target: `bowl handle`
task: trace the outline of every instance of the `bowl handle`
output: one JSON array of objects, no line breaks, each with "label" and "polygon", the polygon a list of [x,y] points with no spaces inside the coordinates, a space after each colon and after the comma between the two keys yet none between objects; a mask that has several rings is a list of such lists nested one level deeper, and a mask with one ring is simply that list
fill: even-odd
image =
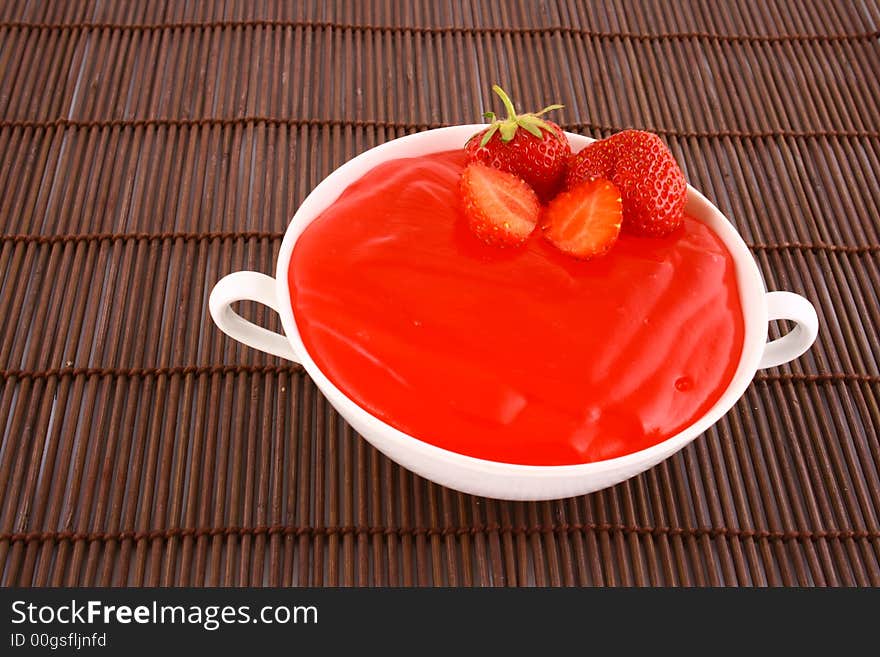
[{"label": "bowl handle", "polygon": [[816,339],[818,332],[818,317],[813,305],[804,297],[790,292],[774,291],[765,295],[769,321],[782,319],[794,321],[796,326],[787,334],[766,344],[758,369],[773,367],[789,362],[806,352]]},{"label": "bowl handle", "polygon": [[245,300],[257,301],[279,313],[276,292],[276,280],[264,274],[250,271],[239,271],[226,276],[216,283],[210,295],[209,302],[210,313],[217,326],[226,334],[248,346],[296,362],[300,362],[286,336],[268,330],[244,319],[231,309],[231,304]]}]

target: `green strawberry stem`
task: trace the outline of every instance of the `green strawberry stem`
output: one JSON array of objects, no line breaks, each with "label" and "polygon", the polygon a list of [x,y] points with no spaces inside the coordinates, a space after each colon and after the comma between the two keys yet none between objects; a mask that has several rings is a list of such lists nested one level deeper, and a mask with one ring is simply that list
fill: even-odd
[{"label": "green strawberry stem", "polygon": [[497,119],[494,112],[486,112],[483,116],[492,123],[486,131],[480,143],[480,147],[485,147],[496,132],[500,132],[502,143],[508,143],[513,139],[518,128],[522,128],[539,139],[543,139],[542,130],[555,136],[561,140],[565,139],[553,130],[553,126],[539,117],[550,111],[565,107],[559,104],[552,104],[535,113],[530,113],[518,115],[511,99],[499,85],[495,84],[491,88],[500,98],[507,112],[507,118],[502,120]]},{"label": "green strawberry stem", "polygon": [[516,122],[518,118],[516,112],[515,107],[509,97],[499,85],[496,84],[492,86],[492,90],[500,97],[508,113],[508,120],[512,122]]}]

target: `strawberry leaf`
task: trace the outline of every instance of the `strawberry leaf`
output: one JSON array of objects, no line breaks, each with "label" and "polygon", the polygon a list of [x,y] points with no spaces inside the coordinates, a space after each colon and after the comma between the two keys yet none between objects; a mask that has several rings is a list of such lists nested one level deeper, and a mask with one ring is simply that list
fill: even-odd
[{"label": "strawberry leaf", "polygon": [[536,116],[540,116],[550,111],[564,108],[564,105],[558,104],[553,104],[546,107],[533,115]]},{"label": "strawberry leaf", "polygon": [[540,127],[533,121],[528,120],[526,117],[521,117],[518,123],[520,126],[539,139],[543,139]]},{"label": "strawberry leaf", "polygon": [[498,119],[494,112],[488,111],[483,114],[484,118],[490,121],[490,127],[481,138],[480,147],[485,147],[496,133],[500,132],[502,142],[507,143],[514,139],[518,128],[522,128],[536,138],[543,139],[542,131],[547,132],[555,136],[561,141],[565,141],[564,137],[557,129],[555,124],[551,124],[539,117],[549,111],[560,109],[564,106],[557,104],[549,105],[537,113],[529,113],[518,115],[512,102],[505,92],[497,85],[493,85],[492,90],[501,98],[508,115],[506,119]]},{"label": "strawberry leaf", "polygon": [[495,123],[487,129],[480,143],[480,148],[485,147],[492,137],[498,131],[499,127],[499,123]]},{"label": "strawberry leaf", "polygon": [[501,128],[499,128],[503,142],[508,142],[512,140],[516,132],[517,126],[517,122],[504,121],[499,124]]}]

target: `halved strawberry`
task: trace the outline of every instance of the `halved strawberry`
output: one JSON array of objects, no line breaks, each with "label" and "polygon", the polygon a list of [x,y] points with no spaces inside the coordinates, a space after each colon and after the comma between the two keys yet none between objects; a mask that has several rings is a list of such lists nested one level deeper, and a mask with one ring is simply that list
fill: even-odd
[{"label": "halved strawberry", "polygon": [[533,231],[540,216],[541,207],[537,195],[527,183],[512,174],[495,169],[480,163],[472,163],[465,168],[461,176],[460,185],[465,215],[472,231],[485,242],[500,246],[511,246],[521,244]]},{"label": "halved strawberry", "polygon": [[555,197],[545,209],[542,222],[543,235],[562,251],[581,259],[588,259],[605,254],[613,245],[619,236],[622,218],[622,203],[619,189],[610,181],[600,178],[581,183]]}]

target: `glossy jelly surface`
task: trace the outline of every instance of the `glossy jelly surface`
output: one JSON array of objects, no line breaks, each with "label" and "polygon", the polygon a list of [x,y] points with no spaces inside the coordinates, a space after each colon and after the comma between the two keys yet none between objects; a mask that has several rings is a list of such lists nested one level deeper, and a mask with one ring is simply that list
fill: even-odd
[{"label": "glossy jelly surface", "polygon": [[293,312],[304,344],[321,371],[355,403],[392,426],[423,441],[470,456],[509,463],[541,465],[577,464],[620,456],[660,442],[698,420],[722,394],[734,375],[743,346],[744,327],[732,258],[720,239],[707,227],[688,216],[681,230],[666,238],[640,238],[623,234],[608,255],[585,263],[559,252],[536,231],[523,247],[504,249],[483,244],[470,233],[461,214],[457,184],[465,159],[460,150],[386,162],[356,181],[302,233],[295,246],[289,273]]}]

